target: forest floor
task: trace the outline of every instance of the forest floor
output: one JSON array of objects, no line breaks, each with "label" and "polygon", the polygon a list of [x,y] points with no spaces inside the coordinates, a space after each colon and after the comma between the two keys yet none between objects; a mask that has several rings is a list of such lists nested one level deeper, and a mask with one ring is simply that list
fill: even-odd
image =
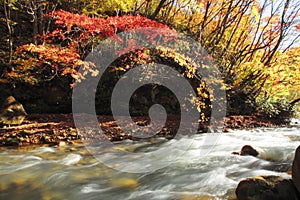
[{"label": "forest floor", "polygon": [[[39,145],[45,144],[46,145],[61,145],[81,143],[82,135],[77,130],[74,124],[73,115],[71,114],[29,114],[20,126],[9,126],[0,128],[0,146],[16,146]],[[269,120],[261,119],[255,116],[230,116],[225,119],[222,129],[223,132],[227,132],[231,129],[243,129],[259,127],[277,127],[276,123]],[[136,140],[139,138],[135,138],[130,134],[125,132],[117,125],[112,116],[98,116],[98,121],[105,136],[108,140],[113,142],[128,139]],[[180,120],[180,116],[176,115],[169,115],[166,122],[165,127],[151,137],[164,137],[170,139],[174,138],[177,132]],[[138,125],[146,128],[149,123],[149,118],[145,117],[132,117],[133,121]],[[199,130],[199,133],[207,131],[207,125],[205,129]],[[126,126],[126,130],[134,130],[134,128]]]}]

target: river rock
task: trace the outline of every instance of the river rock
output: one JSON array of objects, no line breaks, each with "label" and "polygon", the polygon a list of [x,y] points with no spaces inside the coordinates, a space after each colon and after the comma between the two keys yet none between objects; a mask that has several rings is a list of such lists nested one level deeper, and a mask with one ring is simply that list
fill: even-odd
[{"label": "river rock", "polygon": [[248,155],[255,156],[255,157],[259,155],[259,152],[251,146],[250,145],[247,145],[243,146],[240,152],[232,152],[232,154],[241,155],[243,156]]},{"label": "river rock", "polygon": [[258,156],[259,152],[251,146],[250,145],[246,145],[244,146],[243,146],[241,150],[240,155],[247,155],[256,156],[254,157]]},{"label": "river rock", "polygon": [[300,193],[300,147],[299,145],[297,149],[296,149],[294,158],[292,166],[292,179],[295,186]]},{"label": "river rock", "polygon": [[119,178],[121,179],[116,179],[112,180],[112,186],[122,188],[132,189],[137,187],[138,186],[138,182],[136,180],[129,178]]},{"label": "river rock", "polygon": [[285,179],[281,177],[277,176],[258,176],[260,177],[250,178],[241,181],[238,185],[235,192],[236,194],[237,200],[295,200],[299,199],[299,194],[291,179]]},{"label": "river rock", "polygon": [[2,97],[0,100],[0,124],[3,125],[18,125],[22,123],[25,118],[27,114],[24,108],[21,103],[20,103],[12,96],[8,96],[6,97]]}]

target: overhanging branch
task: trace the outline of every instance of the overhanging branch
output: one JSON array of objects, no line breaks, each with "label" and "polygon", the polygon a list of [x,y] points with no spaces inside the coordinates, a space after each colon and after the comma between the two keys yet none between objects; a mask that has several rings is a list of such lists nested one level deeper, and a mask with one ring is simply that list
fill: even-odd
[{"label": "overhanging branch", "polygon": [[300,102],[300,98],[294,100],[289,104],[292,106],[293,106],[297,103]]}]

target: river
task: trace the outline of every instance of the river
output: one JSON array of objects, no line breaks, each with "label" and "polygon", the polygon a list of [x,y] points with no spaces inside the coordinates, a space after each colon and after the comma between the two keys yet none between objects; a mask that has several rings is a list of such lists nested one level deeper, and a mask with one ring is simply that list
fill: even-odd
[{"label": "river", "polygon": [[[172,158],[168,165],[144,172],[140,170],[149,167],[149,163],[128,161],[128,157],[121,154],[116,154],[112,151],[104,151],[95,157],[82,145],[55,147],[41,146],[37,147],[7,148],[1,150],[0,155],[0,199],[17,200],[29,199],[34,200],[105,200],[109,199],[118,200],[146,200],[150,199],[165,200],[210,199],[234,199],[234,191],[239,181],[247,177],[252,177],[260,175],[277,175],[287,178],[292,177],[286,172],[291,170],[291,165],[296,147],[300,144],[300,126],[280,128],[263,128],[248,130],[235,130],[219,135],[214,145],[205,145],[203,142],[209,135],[203,134],[167,141],[159,138],[154,141],[133,142],[128,140],[115,144],[116,148],[138,154],[135,159],[143,159],[140,155],[153,156],[152,152],[159,150],[159,155],[152,160],[154,166],[160,166],[159,162],[165,162],[164,158]],[[243,145],[251,145],[260,151],[259,157],[241,156],[230,154],[234,151],[239,151]],[[107,163],[114,163],[113,168],[108,167]]]}]

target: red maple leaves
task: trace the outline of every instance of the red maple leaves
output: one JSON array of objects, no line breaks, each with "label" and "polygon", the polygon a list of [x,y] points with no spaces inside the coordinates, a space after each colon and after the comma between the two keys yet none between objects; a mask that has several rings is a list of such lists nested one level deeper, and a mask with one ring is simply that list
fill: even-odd
[{"label": "red maple leaves", "polygon": [[[44,43],[37,45],[31,44],[20,46],[14,54],[19,58],[13,62],[15,66],[16,71],[7,75],[14,79],[19,75],[24,78],[25,82],[37,83],[43,81],[44,77],[63,76],[68,75],[74,79],[83,79],[83,75],[78,73],[79,66],[85,66],[89,73],[98,74],[91,67],[90,63],[85,63],[84,59],[93,48],[106,38],[110,38],[115,42],[125,44],[124,49],[114,52],[120,57],[125,54],[124,61],[127,62],[126,67],[122,66],[127,70],[137,64],[149,63],[153,62],[143,47],[142,49],[135,40],[135,38],[124,41],[117,34],[124,31],[133,31],[140,28],[148,28],[161,29],[160,33],[149,29],[144,30],[147,40],[154,43],[158,36],[163,35],[162,39],[166,42],[169,40],[174,40],[173,36],[178,33],[163,24],[138,15],[136,16],[127,15],[104,18],[92,18],[82,14],[76,14],[61,10],[49,13],[45,16],[53,20],[52,25],[52,31],[42,36],[37,36]],[[44,73],[48,71],[53,73],[45,76],[40,76],[41,69]],[[128,67],[128,59],[133,64]],[[25,81],[26,77],[31,77],[29,81]],[[27,69],[28,63],[30,63],[30,70]],[[50,70],[44,70],[48,68]]]},{"label": "red maple leaves", "polygon": [[[75,30],[75,27],[80,29],[84,32],[78,37],[84,37],[84,35],[91,35],[99,37],[102,39],[112,36],[122,31],[133,30],[139,28],[151,27],[156,28],[161,28],[170,30],[169,27],[163,24],[149,19],[145,17],[139,15],[135,16],[129,15],[111,17],[105,18],[107,19],[101,18],[91,18],[83,14],[75,14],[62,10],[50,13],[46,16],[51,17],[55,20],[54,23],[60,29],[57,29],[47,36],[51,36],[51,34],[57,35],[70,33],[73,27]],[[60,30],[64,28],[64,31]]]}]

